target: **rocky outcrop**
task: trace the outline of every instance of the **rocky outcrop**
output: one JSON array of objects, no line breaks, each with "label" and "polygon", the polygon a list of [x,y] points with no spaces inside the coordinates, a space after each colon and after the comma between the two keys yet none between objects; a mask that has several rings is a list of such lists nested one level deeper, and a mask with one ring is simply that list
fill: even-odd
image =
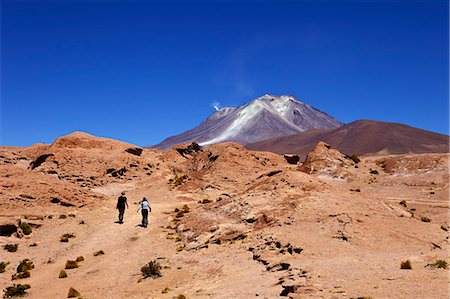
[{"label": "rocky outcrop", "polygon": [[29,168],[32,170],[38,167],[43,163],[45,162],[48,157],[55,156],[52,154],[45,154],[38,156],[34,161],[30,162]]},{"label": "rocky outcrop", "polygon": [[304,162],[299,168],[300,171],[310,174],[320,174],[329,175],[335,177],[342,175],[342,169],[354,165],[354,162],[346,156],[326,143],[321,141],[314,148],[307,156]]},{"label": "rocky outcrop", "polygon": [[186,155],[191,155],[196,152],[202,151],[202,147],[198,144],[196,142],[192,142],[191,144],[184,148],[176,148],[177,152],[181,155],[186,158]]},{"label": "rocky outcrop", "polygon": [[126,152],[137,156],[141,156],[141,155],[143,151],[143,149],[138,147],[134,147],[136,148],[128,148],[125,150]]},{"label": "rocky outcrop", "polygon": [[284,154],[284,157],[289,164],[298,164],[299,160],[300,162],[300,156],[298,155],[294,155],[296,154],[290,155],[286,154],[285,156]]}]

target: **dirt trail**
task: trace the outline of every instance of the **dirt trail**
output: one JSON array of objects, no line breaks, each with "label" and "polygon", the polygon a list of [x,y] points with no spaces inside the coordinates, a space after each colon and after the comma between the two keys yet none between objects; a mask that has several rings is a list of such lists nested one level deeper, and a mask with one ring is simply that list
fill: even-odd
[{"label": "dirt trail", "polygon": [[[233,249],[216,245],[198,252],[176,251],[176,241],[167,237],[171,231],[165,228],[170,224],[171,213],[185,204],[194,207],[196,202],[184,200],[180,201],[178,192],[169,192],[166,181],[146,186],[126,187],[129,206],[125,213],[124,224],[116,224],[118,213],[114,206],[121,189],[116,185],[108,186],[102,190],[110,195],[113,190],[117,193],[112,196],[99,207],[76,209],[72,214],[76,216],[59,219],[59,214],[54,214],[51,220],[46,218],[40,228],[35,230],[29,237],[18,239],[11,237],[11,241],[19,242],[19,250],[15,253],[2,252],[1,260],[11,261],[11,266],[0,277],[0,285],[10,285],[14,283],[29,284],[33,287],[28,292],[30,298],[66,298],[70,287],[79,291],[84,298],[172,298],[182,294],[203,298],[244,298],[258,294],[264,297],[276,297],[281,289],[275,277],[266,271],[264,266],[253,260],[246,246],[238,246]],[[29,278],[11,282],[10,278],[20,260],[30,258],[36,264]],[[142,280],[141,267],[154,259],[161,263],[163,276],[157,279],[149,278]],[[136,211],[138,207],[137,203],[143,196],[147,196],[152,207],[147,228],[140,227],[141,213]],[[67,260],[74,260],[80,256],[84,257],[84,261],[79,262],[79,268],[66,270],[68,278],[57,278]],[[69,239],[68,243],[60,242],[60,237],[67,233],[72,233],[77,237]],[[106,254],[97,256],[92,255],[101,250]],[[238,276],[235,269],[242,269]],[[30,247],[35,242],[37,246]],[[167,293],[161,292],[167,288]]]},{"label": "dirt trail", "polygon": [[[140,188],[127,194],[129,206],[125,213],[124,224],[116,223],[117,219],[116,200],[112,198],[96,211],[89,211],[79,210],[75,217],[60,219],[56,216],[49,220],[46,219],[44,225],[38,229],[26,240],[22,240],[19,251],[15,254],[8,254],[13,266],[17,263],[19,259],[30,258],[35,262],[35,268],[31,272],[31,278],[19,281],[22,283],[29,283],[32,287],[29,292],[31,298],[65,298],[70,287],[77,289],[84,298],[142,298],[142,292],[141,287],[136,288],[136,283],[141,277],[140,268],[151,260],[159,259],[160,264],[170,266],[171,261],[176,253],[174,240],[167,240],[163,228],[169,223],[167,212],[174,210],[180,203],[168,195],[166,186],[155,185],[149,188]],[[181,280],[181,275],[174,273],[155,280],[147,279],[140,283],[150,298],[162,297],[161,291],[167,285],[174,289]],[[148,197],[152,206],[152,212],[149,217],[150,225],[146,228],[140,227],[141,213],[136,211],[138,207],[137,203],[144,195]],[[66,260],[74,260],[79,256],[83,256],[85,260],[79,263],[80,267],[76,269],[66,270],[68,277],[64,279],[58,279],[59,272],[64,268]],[[73,233],[76,237],[71,239],[66,243],[59,242],[59,237],[65,233]],[[93,253],[100,250],[105,251],[104,255],[94,256]],[[178,270],[166,268],[163,272],[173,272]],[[27,247],[35,241],[39,244],[35,247]],[[50,252],[47,247],[58,248]],[[82,219],[85,223],[79,224]]]}]

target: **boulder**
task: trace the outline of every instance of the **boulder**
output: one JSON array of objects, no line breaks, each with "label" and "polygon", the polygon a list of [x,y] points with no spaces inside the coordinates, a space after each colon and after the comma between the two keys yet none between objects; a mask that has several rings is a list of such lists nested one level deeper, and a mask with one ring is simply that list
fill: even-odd
[{"label": "boulder", "polygon": [[9,237],[13,234],[17,232],[18,227],[16,224],[12,223],[1,223],[0,226],[0,236]]},{"label": "boulder", "polygon": [[129,153],[137,156],[141,156],[141,155],[143,151],[143,149],[138,147],[134,147],[136,148],[127,148],[125,151]]},{"label": "boulder", "polygon": [[292,154],[294,155],[285,154],[284,157],[289,164],[294,164],[294,165],[298,164],[298,163],[300,160],[300,156],[298,155]]},{"label": "boulder", "polygon": [[80,296],[81,295],[78,291],[71,287],[69,290],[67,298],[75,298]]}]

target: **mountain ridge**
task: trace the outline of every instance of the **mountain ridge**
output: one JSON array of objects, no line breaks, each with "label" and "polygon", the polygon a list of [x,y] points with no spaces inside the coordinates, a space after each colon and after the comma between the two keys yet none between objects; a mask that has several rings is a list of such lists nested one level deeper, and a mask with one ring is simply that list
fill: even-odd
[{"label": "mountain ridge", "polygon": [[449,152],[449,136],[432,132],[398,123],[386,122],[382,122],[371,120],[358,120],[335,129],[323,130],[312,130],[304,132],[270,139],[246,145],[246,148],[253,150],[269,151],[281,154],[289,153],[294,154],[306,155],[318,142],[323,141],[329,144],[345,154],[371,155],[388,154],[421,153],[444,153]]}]

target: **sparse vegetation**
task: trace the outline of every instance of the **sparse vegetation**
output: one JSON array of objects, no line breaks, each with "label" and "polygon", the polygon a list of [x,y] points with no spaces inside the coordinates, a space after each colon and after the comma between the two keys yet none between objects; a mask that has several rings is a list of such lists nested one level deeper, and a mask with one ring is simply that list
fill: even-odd
[{"label": "sparse vegetation", "polygon": [[437,268],[448,269],[448,264],[445,260],[441,260],[439,259],[435,261],[436,262],[430,265],[431,266],[434,268]]},{"label": "sparse vegetation", "polygon": [[67,260],[65,265],[65,269],[72,269],[80,267],[78,266],[78,262],[76,261]]},{"label": "sparse vegetation", "polygon": [[83,225],[84,223],[85,225],[85,221],[84,220],[80,220],[79,224]]},{"label": "sparse vegetation", "polygon": [[190,208],[185,204],[182,208],[176,208],[175,210],[176,214],[175,217],[177,218],[181,218],[183,217],[185,213],[189,213],[190,212]]},{"label": "sparse vegetation", "polygon": [[70,238],[75,238],[76,236],[72,233],[65,233],[67,234],[63,234],[60,239],[61,242],[68,242]]},{"label": "sparse vegetation", "polygon": [[164,294],[169,292],[171,290],[167,287],[165,287],[162,291],[161,293]]},{"label": "sparse vegetation", "polygon": [[18,244],[8,244],[4,245],[4,250],[7,250],[9,252],[16,252],[18,248]]},{"label": "sparse vegetation", "polygon": [[34,269],[34,265],[32,261],[29,259],[23,259],[19,264],[16,270],[17,273],[22,272]]},{"label": "sparse vegetation", "polygon": [[59,219],[66,219],[67,217],[67,215],[63,214],[62,213],[59,217]]},{"label": "sparse vegetation", "polygon": [[185,296],[181,294],[176,297],[178,299],[186,299],[186,296]]},{"label": "sparse vegetation", "polygon": [[6,287],[4,290],[4,298],[20,297],[26,295],[26,290],[32,287],[28,284],[23,285],[21,284],[15,284],[12,286]]},{"label": "sparse vegetation", "polygon": [[176,173],[174,177],[174,178],[169,179],[169,184],[172,186],[171,189],[175,188],[181,185],[186,181],[188,177],[186,175],[178,176]]},{"label": "sparse vegetation", "polygon": [[350,191],[355,192],[360,192],[362,191],[358,188],[356,189],[350,189]]},{"label": "sparse vegetation", "polygon": [[31,273],[29,271],[25,270],[26,271],[16,273],[12,275],[11,279],[14,280],[20,279],[27,278],[31,276]]},{"label": "sparse vegetation", "polygon": [[84,257],[82,256],[78,256],[80,257],[77,257],[76,261],[79,262],[80,262],[84,261]]},{"label": "sparse vegetation", "polygon": [[20,227],[25,235],[30,235],[32,233],[32,229],[30,225],[26,222],[22,221],[20,221],[19,227]]},{"label": "sparse vegetation", "polygon": [[67,274],[65,270],[61,270],[59,274],[59,278],[67,278]]},{"label": "sparse vegetation", "polygon": [[1,273],[5,272],[6,268],[10,263],[11,262],[2,262],[4,261],[0,262],[0,273]]},{"label": "sparse vegetation", "polygon": [[11,278],[13,280],[27,278],[31,276],[29,270],[32,270],[34,267],[34,265],[32,261],[28,259],[23,259],[19,264],[16,270],[17,273],[13,274]]},{"label": "sparse vegetation", "polygon": [[446,227],[443,225],[442,224],[440,228],[445,231],[448,231],[447,227]]},{"label": "sparse vegetation", "polygon": [[401,205],[405,207],[407,207],[406,201],[404,200],[403,200],[399,202],[399,205]]},{"label": "sparse vegetation", "polygon": [[146,265],[141,268],[141,271],[144,279],[149,277],[156,278],[160,277],[162,276],[161,271],[160,273],[161,268],[160,264],[155,260],[153,261],[151,261]]},{"label": "sparse vegetation", "polygon": [[103,250],[100,250],[96,252],[92,255],[97,256],[104,255],[105,254]]},{"label": "sparse vegetation", "polygon": [[424,222],[431,222],[431,219],[429,217],[425,216],[421,216],[421,221]]},{"label": "sparse vegetation", "polygon": [[35,243],[33,243],[28,246],[32,247],[35,247],[39,244]]},{"label": "sparse vegetation", "polygon": [[77,216],[74,214],[68,214],[69,217],[75,218]]},{"label": "sparse vegetation", "polygon": [[375,174],[376,175],[380,173],[376,170],[370,169],[370,174]]},{"label": "sparse vegetation", "polygon": [[408,260],[404,261],[402,261],[400,267],[400,269],[412,269],[411,262]]},{"label": "sparse vegetation", "polygon": [[71,287],[69,290],[67,298],[75,298],[81,296],[81,295],[78,291]]}]

